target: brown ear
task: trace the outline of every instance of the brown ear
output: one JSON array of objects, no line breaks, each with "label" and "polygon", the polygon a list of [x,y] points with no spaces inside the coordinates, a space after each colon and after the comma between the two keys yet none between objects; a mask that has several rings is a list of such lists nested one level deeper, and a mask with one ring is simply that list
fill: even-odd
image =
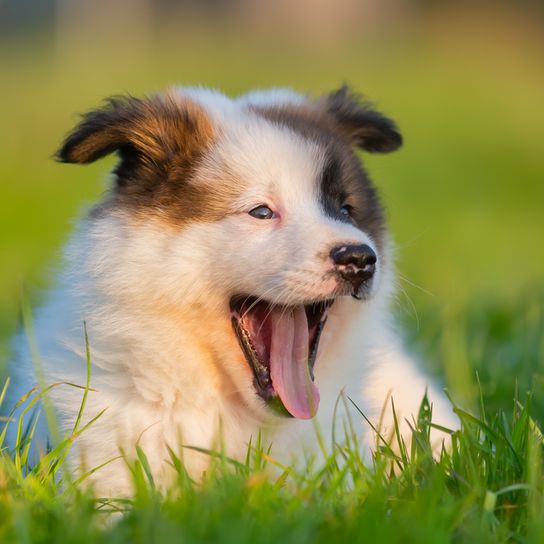
[{"label": "brown ear", "polygon": [[379,153],[387,153],[397,150],[402,144],[402,137],[393,121],[375,110],[357,95],[351,92],[346,85],[324,97],[328,113],[334,117],[340,128],[355,145],[364,151]]},{"label": "brown ear", "polygon": [[109,98],[104,107],[89,112],[83,116],[81,121],[66,138],[57,155],[58,160],[68,163],[90,163],[111,153],[118,152],[122,160],[128,160],[152,168],[164,169],[173,162],[189,160],[209,142],[212,136],[211,123],[203,111],[195,104],[171,93],[140,99],[130,96]]}]

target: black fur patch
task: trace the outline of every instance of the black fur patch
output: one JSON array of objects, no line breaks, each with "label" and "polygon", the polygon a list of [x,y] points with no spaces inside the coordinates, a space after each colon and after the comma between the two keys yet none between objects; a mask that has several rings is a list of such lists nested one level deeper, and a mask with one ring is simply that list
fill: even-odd
[{"label": "black fur patch", "polygon": [[370,104],[351,91],[346,85],[324,97],[327,111],[336,121],[341,129],[352,142],[356,146],[365,151],[376,153],[387,153],[397,150],[402,144],[402,137],[393,121],[374,109]]},{"label": "black fur patch", "polygon": [[[327,154],[325,166],[320,181],[320,192],[322,205],[328,215],[338,220],[351,222],[360,229],[370,235],[377,245],[378,249],[382,249],[385,226],[384,212],[379,199],[377,191],[359,162],[352,152],[336,144],[331,142],[327,148]],[[341,212],[344,206],[349,215]]]}]

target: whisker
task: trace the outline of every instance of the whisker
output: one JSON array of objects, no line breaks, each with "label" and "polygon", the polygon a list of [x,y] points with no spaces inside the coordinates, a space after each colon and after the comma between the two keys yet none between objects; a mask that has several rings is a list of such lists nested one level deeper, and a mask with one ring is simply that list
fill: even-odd
[{"label": "whisker", "polygon": [[416,319],[416,327],[419,332],[420,328],[420,321],[417,309],[413,301],[406,290],[399,284],[397,282],[397,286],[401,293],[404,295],[405,299],[408,303],[412,311],[412,313]]},{"label": "whisker", "polygon": [[405,276],[399,273],[398,274],[398,278],[403,281],[407,283],[413,287],[418,289],[422,292],[430,296],[434,297],[435,295],[421,286],[410,280]]}]

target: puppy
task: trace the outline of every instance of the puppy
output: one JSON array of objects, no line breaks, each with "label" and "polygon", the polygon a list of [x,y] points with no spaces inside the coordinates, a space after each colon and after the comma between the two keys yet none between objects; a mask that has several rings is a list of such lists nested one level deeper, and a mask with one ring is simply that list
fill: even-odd
[{"label": "puppy", "polygon": [[[75,469],[83,471],[105,464],[89,477],[100,496],[131,494],[131,482],[120,450],[130,458],[138,444],[145,452],[156,482],[163,487],[171,481],[170,448],[182,457],[189,474],[197,479],[206,468],[210,457],[185,446],[208,449],[222,448],[227,455],[243,460],[249,444],[260,432],[272,446],[271,455],[284,463],[297,462],[316,451],[315,423],[330,445],[342,437],[331,435],[335,419],[351,418],[362,442],[374,443],[371,427],[356,413],[349,415],[349,402],[338,402],[340,395],[348,396],[387,437],[393,426],[390,395],[394,400],[397,417],[406,436],[426,389],[433,404],[433,420],[445,426],[457,425],[448,403],[410,361],[392,329],[389,309],[394,283],[391,244],[377,193],[355,152],[388,153],[400,147],[402,139],[394,123],[345,88],[314,99],[283,89],[253,92],[234,99],[205,88],[175,88],[148,98],[118,97],[109,99],[104,107],[85,114],[58,152],[60,162],[86,164],[116,152],[118,160],[110,190],[80,223],[66,251],[67,268],[34,319],[42,386],[57,383],[48,393],[62,433],[73,433],[84,391],[69,384],[86,385],[87,363],[84,323],[88,336],[91,384],[80,428],[101,413],[74,441],[69,455]],[[37,384],[26,340],[20,336],[13,370],[12,403]],[[46,449],[51,432],[40,418],[33,447]]]}]

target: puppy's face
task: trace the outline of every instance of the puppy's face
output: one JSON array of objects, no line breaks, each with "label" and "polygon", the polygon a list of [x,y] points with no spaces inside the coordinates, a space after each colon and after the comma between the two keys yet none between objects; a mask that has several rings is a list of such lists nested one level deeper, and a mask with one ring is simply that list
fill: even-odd
[{"label": "puppy's face", "polygon": [[[316,415],[320,395],[312,380],[321,333],[338,297],[352,297],[358,305],[378,292],[384,264],[385,227],[376,192],[353,152],[356,147],[373,152],[389,152],[399,147],[402,141],[393,123],[342,90],[313,101],[288,92],[257,93],[232,100],[218,94],[200,90],[175,91],[148,99],[112,99],[107,107],[87,114],[58,153],[62,161],[88,163],[115,150],[119,155],[116,186],[98,218],[117,212],[131,219],[136,239],[140,228],[152,227],[157,235],[151,238],[153,260],[160,259],[163,273],[157,278],[156,264],[140,259],[137,274],[158,279],[149,298],[158,297],[180,307],[206,307],[224,323],[230,321],[225,362],[247,403],[259,410],[263,404],[282,413],[305,419]],[[232,370],[243,364],[244,371]]]}]

